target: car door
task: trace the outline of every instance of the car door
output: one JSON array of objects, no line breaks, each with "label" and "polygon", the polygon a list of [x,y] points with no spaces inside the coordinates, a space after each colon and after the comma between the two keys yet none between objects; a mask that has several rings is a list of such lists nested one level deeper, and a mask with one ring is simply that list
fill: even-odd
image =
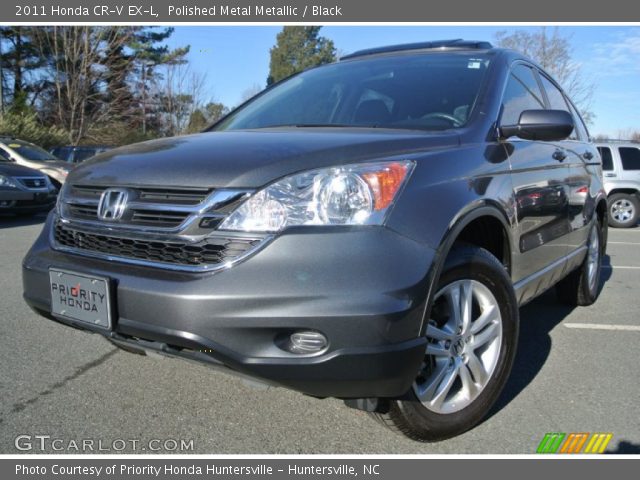
[{"label": "car door", "polygon": [[[564,161],[566,157],[558,146],[549,142],[525,140],[513,137],[504,141],[509,155],[513,193],[513,199],[517,223],[516,232],[517,250],[514,254],[513,270],[512,274],[514,282],[525,281],[533,275],[551,265],[562,268],[567,252],[565,237],[569,231],[568,220],[568,180],[569,168]],[[516,63],[512,67],[503,96],[500,125],[510,125],[517,124],[523,110],[546,109],[545,99],[535,72],[532,67],[524,63]]]},{"label": "car door", "polygon": [[596,148],[589,140],[589,135],[582,119],[571,102],[554,82],[546,76],[544,72],[539,72],[539,76],[544,91],[546,95],[549,108],[557,110],[565,110],[572,115],[574,122],[574,130],[568,138],[556,143],[566,156],[564,163],[569,167],[568,186],[568,210],[570,230],[567,235],[566,240],[569,256],[587,243],[591,222],[596,214],[596,198],[602,184],[598,181],[594,183],[594,179],[599,179],[600,158]]}]

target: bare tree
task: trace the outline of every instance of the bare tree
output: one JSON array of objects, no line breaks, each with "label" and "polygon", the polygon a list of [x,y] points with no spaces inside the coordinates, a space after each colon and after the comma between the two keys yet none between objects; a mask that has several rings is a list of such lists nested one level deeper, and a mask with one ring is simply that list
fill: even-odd
[{"label": "bare tree", "polygon": [[596,85],[591,80],[584,77],[580,64],[572,59],[571,37],[562,35],[559,28],[555,27],[550,32],[546,27],[542,27],[536,31],[532,32],[517,30],[510,34],[505,31],[498,32],[495,36],[497,44],[501,47],[513,49],[533,59],[559,82],[576,106],[587,123],[591,124],[596,116],[591,108]]},{"label": "bare tree", "polygon": [[112,74],[109,57],[105,52],[124,46],[130,39],[127,28],[93,26],[54,26],[34,29],[35,40],[43,56],[51,59],[47,74],[53,91],[50,100],[53,104],[48,106],[56,122],[68,132],[69,142],[75,145],[85,138],[93,127],[107,120],[113,109],[119,102],[117,96],[119,92],[115,92],[116,98],[107,98],[105,86],[107,76]]},{"label": "bare tree", "polygon": [[205,102],[204,95],[206,80],[206,75],[193,71],[187,63],[170,63],[163,68],[161,79],[154,86],[154,97],[157,101],[156,112],[161,118],[164,134],[170,136],[186,132],[191,117],[194,112],[202,108]]}]

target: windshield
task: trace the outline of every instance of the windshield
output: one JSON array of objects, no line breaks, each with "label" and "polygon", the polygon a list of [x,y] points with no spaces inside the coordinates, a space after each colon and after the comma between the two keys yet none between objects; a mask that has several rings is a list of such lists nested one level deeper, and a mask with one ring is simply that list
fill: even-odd
[{"label": "windshield", "polygon": [[55,161],[59,160],[55,156],[43,149],[33,144],[17,140],[13,140],[7,143],[7,147],[14,151],[27,160],[43,162],[50,161]]},{"label": "windshield", "polygon": [[337,63],[304,72],[276,86],[231,114],[212,129],[217,131],[292,126],[303,127],[328,126],[369,127],[436,130],[463,127],[468,120],[489,62],[488,55],[468,52],[455,52],[444,54],[398,55]]}]

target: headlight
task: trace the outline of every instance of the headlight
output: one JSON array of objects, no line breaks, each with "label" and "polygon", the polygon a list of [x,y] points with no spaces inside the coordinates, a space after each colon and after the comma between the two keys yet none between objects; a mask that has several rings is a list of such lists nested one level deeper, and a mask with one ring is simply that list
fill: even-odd
[{"label": "headlight", "polygon": [[0,175],[0,187],[11,188],[18,188],[18,186],[12,178],[2,175]]},{"label": "headlight", "polygon": [[292,226],[329,225],[380,225],[414,167],[413,161],[389,162],[352,165],[314,170],[286,177],[257,192],[236,209],[220,226],[220,230],[260,232],[277,232]]}]

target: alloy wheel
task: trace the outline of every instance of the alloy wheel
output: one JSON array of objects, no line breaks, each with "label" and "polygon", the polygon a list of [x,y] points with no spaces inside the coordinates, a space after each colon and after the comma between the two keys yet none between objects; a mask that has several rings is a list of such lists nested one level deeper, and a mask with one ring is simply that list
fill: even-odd
[{"label": "alloy wheel", "polygon": [[427,327],[426,336],[428,341],[425,360],[413,386],[415,394],[426,408],[436,413],[445,414],[460,411],[474,401],[490,381],[497,365],[502,342],[502,319],[499,305],[493,293],[483,284],[474,280],[458,280],[444,287],[436,294],[430,320]]},{"label": "alloy wheel", "polygon": [[635,208],[632,202],[626,199],[619,199],[612,204],[610,209],[611,211],[611,215],[617,222],[624,223],[628,221],[634,217],[635,212]]}]

